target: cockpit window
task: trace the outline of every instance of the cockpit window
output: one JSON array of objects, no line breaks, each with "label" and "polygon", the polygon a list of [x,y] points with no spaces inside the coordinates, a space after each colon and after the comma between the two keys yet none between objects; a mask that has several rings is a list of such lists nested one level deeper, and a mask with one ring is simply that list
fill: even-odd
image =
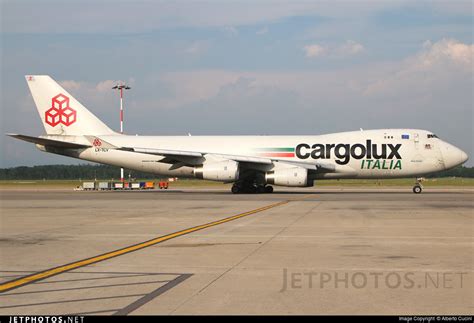
[{"label": "cockpit window", "polygon": [[438,138],[438,136],[434,134],[429,134],[428,133],[427,138]]}]

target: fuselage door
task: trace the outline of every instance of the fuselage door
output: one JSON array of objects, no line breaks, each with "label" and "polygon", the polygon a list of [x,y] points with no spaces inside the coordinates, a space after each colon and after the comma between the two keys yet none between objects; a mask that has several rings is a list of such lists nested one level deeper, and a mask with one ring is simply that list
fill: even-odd
[{"label": "fuselage door", "polygon": [[419,146],[420,138],[418,133],[414,133],[413,135],[413,139],[415,144],[415,149],[419,149]]}]

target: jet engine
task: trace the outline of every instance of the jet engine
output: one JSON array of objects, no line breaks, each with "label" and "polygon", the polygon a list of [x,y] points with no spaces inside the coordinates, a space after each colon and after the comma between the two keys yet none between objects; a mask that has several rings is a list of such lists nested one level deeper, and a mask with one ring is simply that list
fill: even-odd
[{"label": "jet engine", "polygon": [[308,170],[300,167],[290,168],[278,169],[265,173],[265,179],[266,183],[275,185],[293,187],[306,187],[313,186],[313,182],[308,180]]},{"label": "jet engine", "polygon": [[201,179],[219,181],[227,181],[231,182],[239,180],[239,163],[232,160],[225,160],[227,161],[205,163],[201,166],[195,167],[194,172],[194,176]]}]

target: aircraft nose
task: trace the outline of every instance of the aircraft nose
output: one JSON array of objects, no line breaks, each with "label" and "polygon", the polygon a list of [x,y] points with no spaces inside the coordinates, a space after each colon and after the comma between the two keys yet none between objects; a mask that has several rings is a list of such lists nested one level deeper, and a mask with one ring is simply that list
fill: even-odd
[{"label": "aircraft nose", "polygon": [[460,149],[450,144],[446,143],[443,145],[442,152],[444,162],[446,170],[462,164],[467,161],[469,157],[468,157],[467,153]]}]

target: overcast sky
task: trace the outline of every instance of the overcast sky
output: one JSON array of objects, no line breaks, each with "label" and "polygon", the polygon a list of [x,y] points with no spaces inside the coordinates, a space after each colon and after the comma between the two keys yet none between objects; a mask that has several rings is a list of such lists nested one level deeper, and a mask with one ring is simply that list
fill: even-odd
[{"label": "overcast sky", "polygon": [[[37,135],[45,132],[24,79],[25,74],[50,74],[80,101],[114,129],[119,129],[118,96],[111,88],[117,80],[125,80],[132,88],[125,96],[125,131],[130,134],[177,135],[260,134],[319,134],[351,130],[382,128],[418,128],[431,130],[443,139],[467,151],[471,158],[467,165],[474,165],[473,124],[473,6],[472,1],[244,1],[40,1],[1,1],[1,131]],[[42,153],[32,145],[2,135],[0,141],[1,167],[44,164],[77,163],[73,159]]]}]

